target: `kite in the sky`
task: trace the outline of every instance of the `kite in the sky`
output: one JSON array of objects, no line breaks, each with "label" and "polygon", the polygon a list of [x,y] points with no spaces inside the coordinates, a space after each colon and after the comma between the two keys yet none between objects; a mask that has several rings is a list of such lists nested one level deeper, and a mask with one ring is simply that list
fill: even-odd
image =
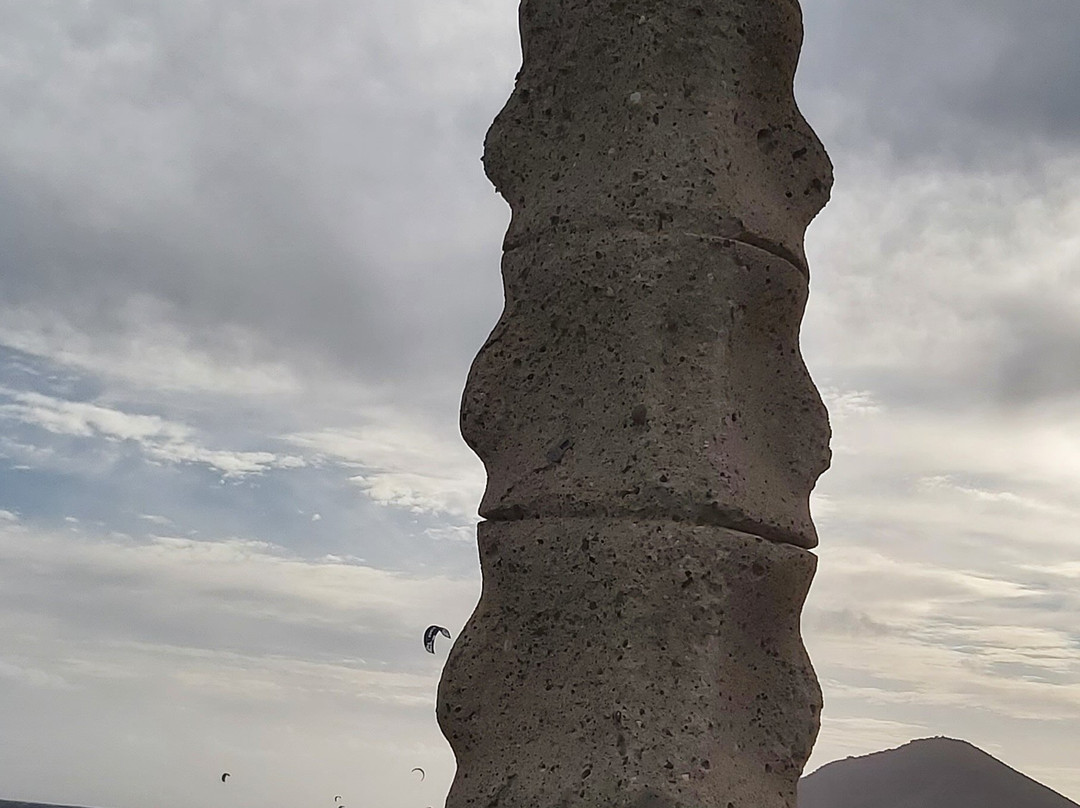
[{"label": "kite in the sky", "polygon": [[426,651],[433,654],[435,653],[434,644],[436,635],[441,634],[450,640],[451,634],[446,628],[436,625],[431,625],[425,630],[423,640]]},{"label": "kite in the sky", "polygon": [[411,772],[419,772],[421,775],[421,781],[425,780],[426,775],[425,771],[421,767],[416,767],[411,770]]},{"label": "kite in the sky", "polygon": [[224,772],[221,776],[221,781],[224,783],[228,777],[232,775],[228,772]]}]

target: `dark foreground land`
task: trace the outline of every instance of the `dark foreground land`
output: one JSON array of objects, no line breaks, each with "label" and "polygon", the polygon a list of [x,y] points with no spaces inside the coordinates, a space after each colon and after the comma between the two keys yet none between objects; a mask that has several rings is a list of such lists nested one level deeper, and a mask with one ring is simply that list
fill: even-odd
[{"label": "dark foreground land", "polygon": [[[1011,768],[967,742],[945,738],[934,738],[914,741],[899,748],[829,763],[800,782],[798,808],[1080,808],[1078,804]],[[0,808],[78,808],[47,804],[0,800]]]}]

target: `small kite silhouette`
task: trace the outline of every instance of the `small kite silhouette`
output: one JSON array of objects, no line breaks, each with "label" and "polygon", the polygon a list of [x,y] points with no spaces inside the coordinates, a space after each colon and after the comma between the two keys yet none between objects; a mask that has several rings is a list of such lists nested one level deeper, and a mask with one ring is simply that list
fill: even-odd
[{"label": "small kite silhouette", "polygon": [[452,638],[450,632],[444,627],[436,625],[431,625],[425,630],[423,639],[425,648],[427,652],[433,654],[435,653],[434,644],[436,635],[441,634],[448,639]]},{"label": "small kite silhouette", "polygon": [[425,771],[419,767],[414,767],[410,773],[415,772],[419,772],[421,775],[421,781],[425,780],[426,775]]},{"label": "small kite silhouette", "polygon": [[226,782],[226,779],[232,775],[228,772],[224,772],[221,776],[221,782]]},{"label": "small kite silhouette", "polygon": [[342,796],[341,795],[338,795],[334,796],[334,801],[335,803],[339,802],[342,798]]}]

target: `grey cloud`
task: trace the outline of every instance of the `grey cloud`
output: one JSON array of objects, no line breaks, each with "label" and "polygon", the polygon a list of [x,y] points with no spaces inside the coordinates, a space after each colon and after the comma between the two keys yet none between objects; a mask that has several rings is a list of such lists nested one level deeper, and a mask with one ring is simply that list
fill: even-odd
[{"label": "grey cloud", "polygon": [[[90,639],[105,643],[134,642],[214,653],[241,653],[251,657],[284,656],[300,660],[351,660],[358,663],[367,654],[397,670],[417,670],[417,643],[405,625],[394,625],[383,618],[378,625],[359,621],[334,623],[318,620],[300,610],[305,605],[278,594],[273,598],[250,591],[206,590],[184,594],[166,589],[153,595],[146,591],[149,584],[143,576],[115,573],[83,575],[73,571],[51,571],[44,577],[23,569],[18,582],[7,581],[0,602],[4,612],[13,617],[4,622],[16,629],[37,618],[47,617],[52,626],[51,641],[65,644]],[[285,614],[295,607],[298,612],[293,620]],[[363,632],[365,640],[358,645],[357,634]],[[374,629],[388,636],[375,638]]]},{"label": "grey cloud", "polygon": [[[8,304],[46,304],[68,313],[76,325],[92,332],[118,328],[116,313],[132,295],[151,295],[170,304],[170,312],[186,321],[195,334],[207,326],[232,323],[255,328],[274,341],[334,352],[341,358],[359,354],[370,359],[389,353],[386,343],[404,335],[392,316],[392,303],[376,283],[365,285],[357,268],[361,257],[348,254],[326,228],[312,221],[291,189],[236,163],[217,185],[226,198],[215,205],[211,192],[202,210],[132,212],[122,228],[103,233],[85,218],[91,203],[63,198],[3,169],[4,263],[0,290]],[[246,174],[246,190],[236,191],[222,185],[239,185],[236,174]]]},{"label": "grey cloud", "polygon": [[[301,358],[308,354],[371,378],[400,382],[409,370],[420,377],[449,371],[463,377],[469,346],[478,345],[498,313],[498,239],[505,215],[483,178],[477,157],[485,128],[507,77],[486,79],[479,60],[443,71],[415,59],[446,55],[456,33],[448,25],[445,42],[409,40],[408,33],[423,33],[418,10],[405,4],[367,6],[326,0],[313,4],[198,3],[156,4],[97,2],[58,9],[27,5],[0,11],[0,22],[12,40],[21,38],[19,78],[0,86],[7,136],[0,136],[1,297],[14,305],[40,305],[65,312],[87,330],[117,329],[115,310],[132,295],[147,294],[166,302],[165,311],[197,335],[212,325],[235,324],[256,330],[275,351]],[[467,296],[460,294],[462,279],[483,274],[489,282]]]},{"label": "grey cloud", "polygon": [[[9,127],[0,140],[2,270],[0,296],[11,302],[63,310],[90,331],[121,328],[115,312],[134,293],[165,300],[161,313],[211,342],[215,324],[234,323],[258,331],[272,352],[326,360],[346,371],[429,394],[436,387],[449,407],[470,356],[494,321],[499,306],[498,243],[506,212],[481,174],[477,158],[485,127],[505,96],[517,54],[509,24],[487,54],[471,39],[488,29],[466,29],[450,15],[421,21],[418,3],[364,5],[328,0],[303,5],[194,2],[158,4],[98,0],[78,5],[15,4],[0,12],[0,20],[22,69],[0,89]],[[845,170],[849,154],[883,138],[900,155],[966,162],[971,155],[1044,141],[1068,144],[1078,108],[1072,77],[1078,74],[1076,48],[1056,46],[1080,17],[1072,0],[1042,0],[1036,10],[1012,2],[897,3],[822,0],[806,3],[807,43],[799,82],[804,105]]]},{"label": "grey cloud", "polygon": [[870,638],[902,635],[906,633],[903,629],[875,620],[864,612],[851,609],[830,610],[826,609],[812,609],[807,612],[804,623],[809,631],[822,633],[833,632],[855,637]]},{"label": "grey cloud", "polygon": [[[1064,404],[1080,396],[1080,317],[1073,301],[1075,284],[1052,285],[1053,272],[1037,265],[1015,269],[1019,280],[1013,287],[994,291],[987,288],[967,296],[968,313],[959,323],[939,318],[937,304],[930,300],[921,318],[911,318],[906,329],[893,332],[897,341],[910,337],[905,360],[897,361],[884,357],[877,363],[860,362],[839,370],[847,358],[845,346],[832,340],[823,345],[818,334],[809,333],[808,352],[812,359],[823,357],[823,378],[838,372],[855,388],[870,390],[890,407],[942,412],[968,412],[973,418],[984,413],[1031,411],[1035,408]],[[889,305],[889,300],[914,307],[919,299],[918,281],[910,279],[883,283],[877,305]],[[851,333],[869,334],[877,329],[891,328],[902,320],[883,315],[860,322],[855,316],[846,324]],[[939,281],[935,285],[958,300],[964,293],[962,279],[955,282]],[[932,351],[927,343],[920,344],[919,327],[936,333]]]},{"label": "grey cloud", "polygon": [[881,0],[818,0],[804,3],[808,34],[799,86],[808,117],[831,130],[823,133],[826,142],[855,148],[870,135],[886,143],[898,158],[966,165],[1020,161],[1034,157],[1033,146],[1074,149],[1080,142],[1080,53],[1073,42],[1080,27],[1080,9],[1073,0],[1038,0],[1029,4],[1007,0],[920,0],[898,3]]},{"label": "grey cloud", "polygon": [[996,307],[1006,334],[1005,349],[998,359],[996,381],[1001,400],[1012,403],[1075,397],[1080,391],[1080,314],[1061,293],[1069,291],[1040,287],[1038,295],[1000,299]]},{"label": "grey cloud", "polygon": [[848,156],[854,169],[811,234],[810,247],[814,265],[813,292],[804,325],[804,344],[809,365],[820,383],[843,377],[850,389],[869,390],[886,405],[952,412],[1016,411],[1080,395],[1080,380],[1072,360],[1080,335],[1080,318],[1076,316],[1079,254],[1070,234],[1075,230],[1076,166],[1080,164],[1080,152],[1058,158],[1034,175],[1001,165],[992,170],[966,172],[955,168],[920,169],[894,161]]},{"label": "grey cloud", "polygon": [[346,660],[355,666],[386,672],[429,673],[435,660],[423,653],[420,640],[429,612],[438,611],[447,625],[463,622],[466,606],[455,603],[475,585],[439,577],[405,577],[345,563],[310,563],[275,554],[259,543],[208,543],[166,540],[148,543],[116,539],[68,545],[68,557],[55,553],[58,539],[31,532],[22,534],[23,541],[44,544],[46,549],[20,547],[19,535],[0,535],[0,554],[4,559],[0,597],[0,622],[9,636],[20,635],[33,625],[53,644],[97,642],[107,645],[154,645],[205,655],[236,653],[253,659],[278,657],[311,663]]}]

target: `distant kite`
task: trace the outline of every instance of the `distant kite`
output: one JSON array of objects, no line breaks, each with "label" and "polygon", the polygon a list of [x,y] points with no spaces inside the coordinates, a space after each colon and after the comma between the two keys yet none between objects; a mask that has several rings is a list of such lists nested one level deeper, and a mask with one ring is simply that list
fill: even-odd
[{"label": "distant kite", "polygon": [[421,775],[421,781],[425,780],[426,775],[425,771],[419,767],[414,767],[410,773],[415,772],[419,772]]},{"label": "distant kite", "polygon": [[221,781],[224,783],[228,777],[232,775],[228,772],[224,772],[221,776]]},{"label": "distant kite", "polygon": [[432,654],[435,654],[434,644],[435,638],[437,634],[441,634],[448,639],[451,639],[451,634],[446,628],[435,625],[431,625],[425,631],[423,640],[426,651]]},{"label": "distant kite", "polygon": [[342,798],[342,796],[340,795],[335,795],[334,798],[335,803],[340,801]]}]

